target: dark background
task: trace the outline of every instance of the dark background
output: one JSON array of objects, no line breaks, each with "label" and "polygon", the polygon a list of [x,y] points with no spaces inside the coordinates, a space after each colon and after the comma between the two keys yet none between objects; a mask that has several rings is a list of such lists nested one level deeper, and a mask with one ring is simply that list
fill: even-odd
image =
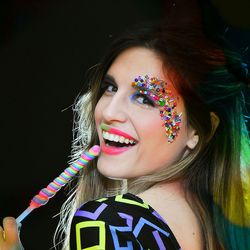
[{"label": "dark background", "polygon": [[[0,72],[1,94],[1,122],[2,126],[0,188],[0,218],[11,215],[17,217],[28,205],[32,197],[63,171],[69,159],[72,136],[72,111],[71,107],[75,98],[82,88],[84,74],[87,69],[98,62],[103,53],[113,36],[132,24],[140,21],[154,19],[168,14],[164,12],[165,0],[125,0],[121,1],[113,0],[93,0],[89,1],[79,0],[13,0],[5,1],[1,0],[0,5]],[[53,218],[58,212],[65,198],[65,191],[61,191],[47,205],[32,212],[23,222],[21,237],[26,250],[48,250],[52,245],[52,236],[58,221],[57,217]],[[235,46],[249,58],[250,32],[249,4],[247,0],[227,1],[218,1],[214,1],[223,19],[228,25],[227,36]]]}]

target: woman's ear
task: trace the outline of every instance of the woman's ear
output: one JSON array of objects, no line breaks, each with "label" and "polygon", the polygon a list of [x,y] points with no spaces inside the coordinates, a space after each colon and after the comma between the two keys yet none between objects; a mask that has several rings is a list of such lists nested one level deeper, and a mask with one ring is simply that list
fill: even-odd
[{"label": "woman's ear", "polygon": [[193,149],[195,148],[199,140],[199,136],[196,131],[197,130],[192,129],[192,131],[190,133],[189,138],[187,142],[187,147],[192,150]]},{"label": "woman's ear", "polygon": [[[192,150],[193,149],[195,148],[199,141],[199,135],[198,135],[196,130],[192,129],[189,134],[189,137],[187,143],[187,147]],[[220,120],[218,116],[213,112],[210,112],[211,127],[211,132],[209,138],[207,140],[208,142],[212,138],[220,122]]]}]

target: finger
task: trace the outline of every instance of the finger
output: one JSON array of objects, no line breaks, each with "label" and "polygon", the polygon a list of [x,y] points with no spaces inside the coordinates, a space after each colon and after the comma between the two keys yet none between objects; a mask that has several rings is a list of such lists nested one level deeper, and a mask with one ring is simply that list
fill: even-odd
[{"label": "finger", "polygon": [[20,242],[19,237],[19,235],[16,220],[12,217],[5,217],[3,221],[3,225],[5,236],[5,241],[9,244],[14,245]]},{"label": "finger", "polygon": [[0,225],[0,244],[4,241],[5,237],[5,234],[3,229]]}]

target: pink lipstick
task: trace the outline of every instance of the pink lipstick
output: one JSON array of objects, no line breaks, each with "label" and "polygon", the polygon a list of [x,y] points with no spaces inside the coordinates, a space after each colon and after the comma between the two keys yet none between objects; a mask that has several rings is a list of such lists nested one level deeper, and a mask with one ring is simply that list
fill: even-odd
[{"label": "pink lipstick", "polygon": [[110,146],[106,145],[106,144],[104,141],[101,145],[101,151],[104,153],[111,155],[117,155],[122,153],[130,149],[133,146],[121,147]]}]

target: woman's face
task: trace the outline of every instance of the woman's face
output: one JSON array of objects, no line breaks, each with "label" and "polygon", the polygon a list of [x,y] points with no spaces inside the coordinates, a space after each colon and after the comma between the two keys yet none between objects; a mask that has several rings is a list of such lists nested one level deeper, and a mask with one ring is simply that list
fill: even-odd
[{"label": "woman's face", "polygon": [[[191,131],[187,127],[185,108],[182,99],[178,94],[170,81],[163,72],[163,63],[156,53],[146,48],[135,47],[127,50],[120,54],[115,60],[107,72],[102,85],[104,93],[97,104],[95,111],[95,120],[101,148],[101,153],[98,159],[97,167],[100,172],[107,177],[123,179],[133,178],[149,174],[155,171],[168,166],[182,158],[188,150],[187,143],[190,138]],[[171,142],[166,132],[163,119],[160,115],[160,111],[164,107],[160,107],[157,102],[152,101],[152,96],[147,95],[131,84],[140,75],[144,81],[146,76],[153,77],[164,81],[165,85],[163,92],[168,100],[176,102],[176,107],[171,107],[170,116],[180,118],[180,125],[178,130],[170,130],[170,134],[176,132],[177,136]],[[148,90],[151,94],[156,92],[153,84],[150,83],[145,85],[143,91]],[[171,121],[168,125],[172,126]]]}]

